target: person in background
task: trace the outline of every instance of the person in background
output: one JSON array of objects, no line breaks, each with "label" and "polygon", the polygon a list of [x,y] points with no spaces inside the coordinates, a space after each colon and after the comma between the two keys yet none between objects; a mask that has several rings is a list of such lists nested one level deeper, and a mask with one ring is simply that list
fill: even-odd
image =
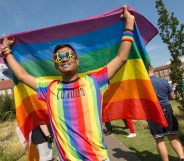
[{"label": "person in background", "polygon": [[136,135],[133,124],[132,119],[123,119],[124,122],[126,122],[128,129],[129,127],[130,132],[128,136],[127,137],[129,138],[136,137]]},{"label": "person in background", "polygon": [[151,66],[150,65],[149,72],[150,79],[156,94],[159,102],[165,115],[168,125],[168,127],[166,128],[161,127],[160,125],[152,121],[148,121],[148,123],[151,133],[153,136],[156,142],[156,146],[162,160],[165,161],[169,161],[168,153],[164,140],[164,136],[167,136],[170,142],[173,149],[176,153],[180,159],[180,161],[184,161],[184,157],[183,148],[180,140],[177,135],[178,133],[178,122],[175,116],[174,116],[172,108],[170,103],[169,100],[174,100],[175,98],[175,96],[172,88],[166,79],[156,77],[155,75],[154,77],[154,68]]},{"label": "person in background", "polygon": [[[136,134],[134,129],[132,120],[130,119],[123,119],[124,125],[125,123],[125,128],[128,128],[130,131],[129,135],[127,137],[129,138],[136,137]],[[106,136],[111,134],[113,132],[111,122],[105,122],[105,124],[106,130],[104,132]]]},{"label": "person in background", "polygon": [[38,151],[39,155],[39,161],[49,161],[53,160],[53,154],[52,150],[54,139],[51,127],[50,125],[42,124],[44,125],[40,125],[33,129],[31,135],[31,140],[33,144],[37,146]]},{"label": "person in background", "polygon": [[121,41],[122,41],[116,56],[105,66],[97,71],[85,75],[80,77],[77,72],[77,68],[79,64],[78,58],[74,48],[69,44],[60,44],[55,47],[53,55],[53,59],[56,69],[61,73],[61,80],[44,80],[40,78],[37,78],[29,74],[15,59],[10,48],[15,43],[15,39],[10,40],[7,36],[3,36],[3,46],[2,53],[12,71],[16,78],[37,92],[38,98],[46,102],[48,106],[47,105],[50,120],[57,146],[58,154],[60,160],[82,161],[86,160],[95,161],[109,161],[107,150],[107,148],[104,143],[102,132],[102,119],[101,121],[102,113],[102,102],[103,94],[109,87],[109,81],[126,62],[132,45],[133,39],[135,17],[128,11],[127,6],[124,6],[121,16],[125,21],[125,27]]}]

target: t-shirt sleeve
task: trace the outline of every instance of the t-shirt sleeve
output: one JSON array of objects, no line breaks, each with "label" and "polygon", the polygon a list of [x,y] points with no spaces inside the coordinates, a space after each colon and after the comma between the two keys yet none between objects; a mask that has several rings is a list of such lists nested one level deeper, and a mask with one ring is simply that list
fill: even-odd
[{"label": "t-shirt sleeve", "polygon": [[99,86],[102,93],[106,91],[108,89],[109,85],[108,74],[107,67],[106,66],[97,71],[90,73],[90,76],[92,76],[98,84],[98,86]]},{"label": "t-shirt sleeve", "polygon": [[46,80],[38,78],[37,77],[36,83],[36,87],[37,95],[38,99],[45,101],[46,101],[47,95],[48,87],[51,81],[52,80]]}]

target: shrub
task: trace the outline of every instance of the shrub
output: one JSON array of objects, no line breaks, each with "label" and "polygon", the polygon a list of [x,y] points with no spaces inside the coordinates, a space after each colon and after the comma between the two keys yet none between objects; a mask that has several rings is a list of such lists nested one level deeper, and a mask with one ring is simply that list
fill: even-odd
[{"label": "shrub", "polygon": [[6,96],[0,96],[0,121],[10,120],[15,119],[16,114],[15,110],[14,99],[12,97]]}]

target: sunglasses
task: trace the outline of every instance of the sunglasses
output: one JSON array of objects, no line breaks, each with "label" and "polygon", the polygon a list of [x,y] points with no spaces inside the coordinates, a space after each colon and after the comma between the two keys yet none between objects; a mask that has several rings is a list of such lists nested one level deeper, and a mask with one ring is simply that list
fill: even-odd
[{"label": "sunglasses", "polygon": [[72,60],[76,58],[77,57],[75,52],[71,51],[73,50],[68,50],[67,52],[63,54],[59,53],[55,53],[53,57],[55,63],[59,63],[63,61],[64,59],[65,58],[69,60]]}]

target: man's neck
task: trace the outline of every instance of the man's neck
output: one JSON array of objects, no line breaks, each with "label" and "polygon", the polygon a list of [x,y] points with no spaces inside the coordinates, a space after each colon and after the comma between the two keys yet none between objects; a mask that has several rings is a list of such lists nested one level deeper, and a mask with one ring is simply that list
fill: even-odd
[{"label": "man's neck", "polygon": [[62,79],[63,77],[62,81],[65,82],[71,82],[78,79],[78,74],[74,74],[76,75],[62,75]]}]

